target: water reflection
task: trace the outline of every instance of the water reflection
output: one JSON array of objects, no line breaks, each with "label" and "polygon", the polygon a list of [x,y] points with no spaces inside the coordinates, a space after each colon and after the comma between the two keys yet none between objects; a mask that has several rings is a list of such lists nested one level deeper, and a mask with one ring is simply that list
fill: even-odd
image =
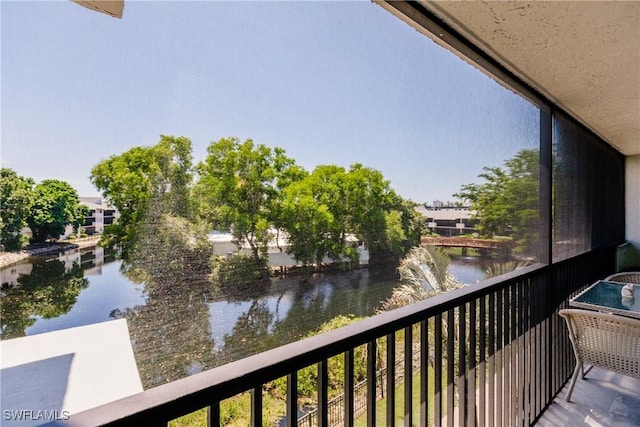
[{"label": "water reflection", "polygon": [[3,288],[1,292],[2,300],[0,307],[0,316],[2,320],[0,331],[0,338],[5,339],[24,336],[26,329],[35,323],[37,318],[52,319],[67,313],[74,306],[81,291],[87,287],[89,282],[84,276],[84,271],[77,262],[68,267],[62,260],[41,258],[26,266],[18,269],[23,272],[29,270],[28,274],[21,273],[16,279],[15,285],[11,286],[7,283],[3,283]]},{"label": "water reflection", "polygon": [[146,304],[114,311],[110,314],[115,318],[126,318],[141,380],[145,388],[176,380],[214,366],[213,342],[209,320],[209,311],[207,303],[213,290],[209,277],[210,273],[209,262],[211,249],[207,243],[190,243],[183,241],[190,236],[175,232],[173,228],[163,228],[161,223],[150,222],[139,243],[131,253],[128,261],[122,264],[123,274],[133,282],[145,283]]},{"label": "water reflection", "polygon": [[186,292],[182,294],[174,293],[163,296],[157,295],[148,298],[146,304],[121,310],[117,310],[112,313],[113,317],[127,319],[132,344],[142,382],[145,388],[176,380],[214,366],[213,342],[208,321],[208,309],[205,295],[197,292]]},{"label": "water reflection", "polygon": [[113,311],[112,317],[127,319],[135,355],[143,386],[147,388],[171,381],[297,340],[315,330],[323,323],[340,314],[371,315],[381,300],[390,294],[395,276],[377,273],[375,284],[366,269],[353,272],[336,274],[318,275],[306,279],[298,278],[277,279],[256,298],[255,291],[249,293],[250,297],[240,302],[237,291],[229,297],[206,281],[195,283],[175,281],[172,286],[152,286],[144,305]]},{"label": "water reflection", "polygon": [[476,257],[458,257],[454,258],[451,258],[449,265],[449,270],[459,283],[470,285],[477,283],[490,277],[490,274],[487,273],[487,261]]},{"label": "water reflection", "polygon": [[[96,247],[65,254],[77,262],[68,262],[59,257],[35,258],[1,271],[4,278],[11,273],[16,277],[14,285],[5,287],[2,293],[2,339],[17,337],[120,318],[127,319],[133,348],[143,385],[148,388],[174,380],[300,339],[338,315],[370,316],[391,293],[397,279],[394,270],[360,269],[348,272],[320,273],[303,277],[274,278],[269,286],[257,289],[248,285],[226,293],[209,280],[205,254],[196,252],[166,253],[151,253],[132,262],[109,261],[110,254],[102,254]],[[477,265],[463,264],[463,268],[473,283],[484,275]]]},{"label": "water reflection", "polygon": [[231,303],[224,299],[209,303],[211,331],[215,342],[216,366],[297,340],[318,329],[319,326],[339,315],[369,316],[373,314],[381,301],[389,297],[396,281],[395,272],[382,270],[374,272],[364,269],[349,272],[318,274],[305,278],[296,277],[281,279],[274,279],[272,285],[261,298]]}]

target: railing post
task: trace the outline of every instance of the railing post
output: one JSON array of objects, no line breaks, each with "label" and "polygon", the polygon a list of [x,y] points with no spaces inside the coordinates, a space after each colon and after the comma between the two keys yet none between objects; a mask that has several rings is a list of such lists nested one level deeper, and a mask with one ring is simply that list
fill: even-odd
[{"label": "railing post", "polygon": [[404,352],[404,427],[413,427],[413,410],[412,406],[413,402],[413,389],[412,385],[413,377],[413,329],[413,325],[405,327]]},{"label": "railing post", "polygon": [[467,407],[468,403],[467,390],[467,369],[466,360],[467,356],[466,347],[466,305],[463,304],[458,307],[458,337],[457,341],[458,347],[458,376],[457,380],[458,398],[458,412],[459,416],[458,423],[459,427],[465,427],[467,420]]},{"label": "railing post", "polygon": [[328,359],[324,359],[318,363],[318,375],[317,379],[318,399],[318,427],[328,427]]},{"label": "railing post", "polygon": [[434,420],[435,426],[440,427],[442,424],[442,371],[443,366],[442,361],[443,352],[442,343],[443,336],[442,335],[442,314],[438,313],[435,317],[434,324],[435,339],[434,370]]},{"label": "railing post", "polygon": [[367,343],[367,426],[376,426],[376,402],[377,398],[376,387],[376,342],[375,339]]},{"label": "railing post", "polygon": [[215,402],[207,408],[207,427],[220,427],[220,402]]},{"label": "railing post", "polygon": [[455,316],[454,309],[447,310],[447,357],[447,391],[446,395],[447,407],[447,423],[448,427],[453,427],[454,423],[455,399],[455,349],[456,332],[455,323]]},{"label": "railing post", "polygon": [[286,415],[286,419],[287,427],[296,427],[297,425],[298,412],[297,407],[297,396],[298,392],[297,387],[297,370],[287,375],[287,392]]},{"label": "railing post", "polygon": [[503,342],[503,377],[504,381],[503,396],[503,415],[504,413],[503,423],[508,426],[513,425],[514,421],[512,409],[512,384],[513,380],[512,371],[512,367],[513,363],[512,354],[513,347],[511,335],[513,328],[513,308],[511,302],[511,296],[514,290],[510,287],[505,287],[504,292],[504,297],[503,301],[504,307]]},{"label": "railing post", "polygon": [[[477,425],[476,387],[477,365],[476,355],[477,343],[477,317],[476,300],[472,300],[469,304],[469,328],[468,332],[469,336],[468,367],[468,371],[466,384],[468,397],[467,400],[467,420],[466,425],[470,427]],[[484,383],[481,384],[484,388]]]},{"label": "railing post", "polygon": [[429,353],[428,330],[428,318],[420,322],[420,400],[420,427],[426,427],[428,424],[428,379]]},{"label": "railing post", "polygon": [[352,427],[354,423],[354,377],[353,373],[354,367],[354,356],[353,358],[354,350],[349,348],[344,354],[345,365],[344,378],[344,427]]},{"label": "railing post", "polygon": [[395,333],[390,333],[386,339],[387,343],[386,360],[386,425],[389,427],[394,427],[393,425],[395,421]]},{"label": "railing post", "polygon": [[252,427],[262,427],[262,385],[259,385],[251,390],[251,423]]},{"label": "railing post", "polygon": [[487,301],[483,295],[479,300],[479,353],[478,376],[479,397],[478,402],[479,409],[477,414],[476,423],[481,426],[484,426],[486,422],[486,412],[487,376],[486,372],[487,368],[486,360],[487,350],[487,342],[486,338],[487,330],[487,311],[486,307]]}]

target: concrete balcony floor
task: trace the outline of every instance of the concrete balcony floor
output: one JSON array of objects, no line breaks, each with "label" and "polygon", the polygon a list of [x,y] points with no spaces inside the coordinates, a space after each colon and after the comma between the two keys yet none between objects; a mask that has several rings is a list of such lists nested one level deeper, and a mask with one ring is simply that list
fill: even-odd
[{"label": "concrete balcony floor", "polygon": [[640,379],[625,376],[597,368],[593,368],[584,379],[578,377],[570,402],[565,400],[570,381],[565,386],[537,423],[535,427],[583,426],[596,427],[635,427],[640,426]]}]

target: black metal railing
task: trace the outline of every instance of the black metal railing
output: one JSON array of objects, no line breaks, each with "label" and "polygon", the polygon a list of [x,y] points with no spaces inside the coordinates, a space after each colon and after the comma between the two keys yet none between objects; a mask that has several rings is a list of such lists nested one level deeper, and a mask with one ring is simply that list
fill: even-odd
[{"label": "black metal railing", "polygon": [[[386,374],[391,380],[381,384],[374,380],[367,383],[367,425],[376,425],[376,407],[381,387],[385,387],[387,425],[395,425],[400,414],[404,425],[436,425],[532,426],[563,386],[573,369],[573,357],[565,326],[556,312],[567,305],[568,298],[592,282],[613,272],[615,267],[615,246],[589,253],[552,265],[535,265],[409,306],[381,314],[347,326],[240,360],[71,416],[63,425],[165,425],[169,421],[202,408],[208,408],[208,425],[220,426],[220,402],[239,393],[250,391],[252,426],[263,425],[263,386],[274,379],[288,377],[286,426],[297,426],[297,372],[304,367],[316,365],[318,370],[317,393],[317,426],[327,427],[329,418],[328,358],[344,357],[344,405],[343,426],[354,425],[354,349],[366,345],[368,378],[376,378],[380,360],[377,350],[386,342],[386,366],[394,367],[399,357],[403,365],[403,387],[399,388],[404,404],[401,415],[393,402],[397,399],[393,371]],[[420,408],[414,411],[413,396],[419,396]],[[416,375],[419,386],[414,389]]]}]

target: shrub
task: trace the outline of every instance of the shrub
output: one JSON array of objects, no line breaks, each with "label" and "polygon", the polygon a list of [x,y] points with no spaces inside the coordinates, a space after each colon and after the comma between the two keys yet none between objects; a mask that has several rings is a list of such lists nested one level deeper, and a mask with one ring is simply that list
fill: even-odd
[{"label": "shrub", "polygon": [[257,260],[252,257],[240,255],[237,255],[229,258],[223,257],[215,257],[212,261],[212,279],[224,287],[237,286],[248,282],[255,283],[261,283],[268,282],[270,278],[266,260],[262,259]]},{"label": "shrub", "polygon": [[[313,364],[298,371],[298,394],[301,404],[314,404],[317,392],[317,380],[318,376],[317,365]],[[338,355],[328,359],[328,378],[329,398],[343,392],[344,368],[344,355]],[[354,350],[354,380],[356,383],[366,378],[367,355],[367,350],[366,346],[360,346]],[[336,317],[320,326],[317,330],[306,336],[309,337],[348,325],[362,319],[352,316],[345,316],[341,315]],[[286,396],[286,378],[281,378],[272,382],[270,386],[276,395]]]}]

